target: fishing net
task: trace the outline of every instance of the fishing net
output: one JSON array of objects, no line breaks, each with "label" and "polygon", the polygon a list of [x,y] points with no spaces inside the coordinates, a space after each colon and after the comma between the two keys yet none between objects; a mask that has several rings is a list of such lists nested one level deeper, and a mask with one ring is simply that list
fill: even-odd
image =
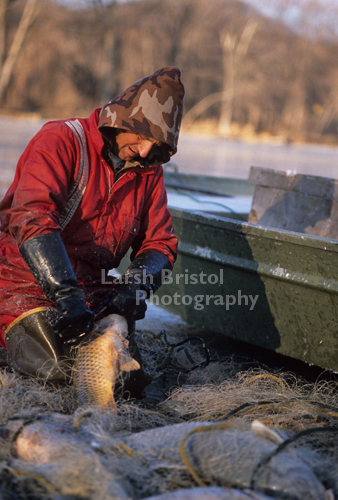
[{"label": "fishing net", "polygon": [[[338,498],[338,400],[337,381],[334,374],[324,373],[315,380],[309,380],[297,372],[285,371],[279,366],[269,365],[226,349],[214,350],[211,335],[186,323],[152,306],[145,320],[139,322],[136,334],[145,367],[154,381],[145,389],[145,396],[142,400],[119,399],[116,414],[89,408],[77,408],[72,385],[57,386],[20,376],[7,369],[0,370],[0,499],[45,500],[83,499],[108,500],[141,499],[182,489],[218,486],[253,491],[271,498],[327,500],[325,489]],[[23,459],[23,453],[36,447],[37,435],[41,441],[38,452],[46,453],[45,462]],[[292,478],[295,470],[301,479]],[[17,452],[20,442],[24,452]]]}]

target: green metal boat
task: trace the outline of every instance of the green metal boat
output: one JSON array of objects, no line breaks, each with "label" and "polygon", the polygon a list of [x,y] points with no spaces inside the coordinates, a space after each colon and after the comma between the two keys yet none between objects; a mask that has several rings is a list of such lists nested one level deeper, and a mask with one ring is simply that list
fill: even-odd
[{"label": "green metal boat", "polygon": [[[276,352],[298,360],[334,371],[338,370],[338,242],[336,238],[307,234],[319,225],[322,233],[330,233],[335,226],[336,181],[312,176],[299,176],[288,173],[252,168],[249,181],[183,175],[178,173],[166,174],[169,203],[175,231],[179,240],[178,257],[172,274],[158,292],[150,298],[151,302],[179,316],[187,322],[207,329],[219,334]],[[177,198],[170,196],[176,191],[202,208],[177,208]],[[213,196],[212,205],[204,204],[206,196]],[[283,207],[279,222],[275,212],[278,207]],[[295,225],[304,228],[303,232],[293,230]],[[210,192],[197,193],[196,187]],[[251,199],[249,211],[245,197]]]},{"label": "green metal boat", "polygon": [[168,194],[168,203],[171,208],[186,209],[190,211],[199,211],[230,218],[234,218],[238,220],[247,220],[251,207],[254,190],[254,186],[249,184],[247,180],[231,178],[223,178],[180,173],[165,170],[165,182]]}]

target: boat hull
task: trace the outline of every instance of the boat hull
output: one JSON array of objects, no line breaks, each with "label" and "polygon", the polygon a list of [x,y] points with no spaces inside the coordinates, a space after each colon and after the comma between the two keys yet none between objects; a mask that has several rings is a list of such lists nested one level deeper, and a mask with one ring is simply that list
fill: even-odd
[{"label": "boat hull", "polygon": [[179,240],[178,257],[171,277],[150,300],[154,303],[179,316],[187,322],[210,330],[314,365],[333,370],[338,370],[338,339],[337,330],[338,290],[337,241],[278,229],[271,229],[212,215],[171,208],[174,228]]}]

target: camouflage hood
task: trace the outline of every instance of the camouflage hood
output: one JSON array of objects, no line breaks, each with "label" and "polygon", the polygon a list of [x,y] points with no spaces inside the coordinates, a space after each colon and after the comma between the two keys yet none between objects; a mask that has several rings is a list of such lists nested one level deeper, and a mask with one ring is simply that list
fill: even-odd
[{"label": "camouflage hood", "polygon": [[180,69],[173,67],[164,67],[152,75],[139,80],[104,106],[101,111],[98,126],[103,137],[113,145],[116,129],[121,129],[160,141],[162,145],[154,148],[144,162],[140,157],[136,163],[148,166],[168,162],[171,156],[176,153],[179,134],[183,111],[184,88],[180,78]]}]

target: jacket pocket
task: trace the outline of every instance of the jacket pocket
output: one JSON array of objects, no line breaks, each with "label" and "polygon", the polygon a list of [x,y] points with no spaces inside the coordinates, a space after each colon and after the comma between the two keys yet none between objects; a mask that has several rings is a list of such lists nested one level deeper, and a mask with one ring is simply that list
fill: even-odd
[{"label": "jacket pocket", "polygon": [[139,235],[141,220],[138,218],[132,217],[128,215],[121,215],[121,233],[116,249],[116,254],[115,252],[116,257],[122,257],[125,255],[132,244],[135,237]]}]

